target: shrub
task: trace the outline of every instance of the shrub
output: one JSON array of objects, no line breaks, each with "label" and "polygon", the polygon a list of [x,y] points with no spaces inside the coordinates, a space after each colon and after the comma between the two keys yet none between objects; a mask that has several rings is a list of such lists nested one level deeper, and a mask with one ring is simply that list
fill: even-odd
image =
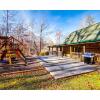
[{"label": "shrub", "polygon": [[45,51],[45,55],[49,55],[49,54],[48,50],[46,53]]},{"label": "shrub", "polygon": [[41,56],[49,55],[49,52],[47,51],[43,52],[43,51],[38,54]]},{"label": "shrub", "polygon": [[44,52],[40,52],[39,55],[40,56],[44,56]]}]

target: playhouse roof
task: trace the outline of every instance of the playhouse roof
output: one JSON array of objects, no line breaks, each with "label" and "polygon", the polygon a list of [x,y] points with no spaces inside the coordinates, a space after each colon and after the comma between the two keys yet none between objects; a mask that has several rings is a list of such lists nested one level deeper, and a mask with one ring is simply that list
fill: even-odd
[{"label": "playhouse roof", "polygon": [[65,39],[64,44],[77,44],[81,43],[94,42],[100,41],[100,22],[98,23],[97,23],[87,27],[73,32]]}]

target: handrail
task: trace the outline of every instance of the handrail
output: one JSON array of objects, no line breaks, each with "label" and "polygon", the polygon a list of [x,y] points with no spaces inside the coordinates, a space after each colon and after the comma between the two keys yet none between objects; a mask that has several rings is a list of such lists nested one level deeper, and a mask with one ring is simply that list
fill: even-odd
[{"label": "handrail", "polygon": [[20,43],[23,45],[24,45],[24,44],[12,36],[8,37],[11,38]]}]

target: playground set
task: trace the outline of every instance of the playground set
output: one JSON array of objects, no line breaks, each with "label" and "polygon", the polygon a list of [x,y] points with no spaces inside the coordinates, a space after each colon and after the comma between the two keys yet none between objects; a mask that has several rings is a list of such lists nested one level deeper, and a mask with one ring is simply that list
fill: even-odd
[{"label": "playground set", "polygon": [[22,42],[16,39],[12,36],[8,37],[9,36],[0,36],[0,65],[10,64],[11,65],[16,64],[16,62],[24,62],[25,65],[27,65],[26,56],[25,58],[26,45]]}]

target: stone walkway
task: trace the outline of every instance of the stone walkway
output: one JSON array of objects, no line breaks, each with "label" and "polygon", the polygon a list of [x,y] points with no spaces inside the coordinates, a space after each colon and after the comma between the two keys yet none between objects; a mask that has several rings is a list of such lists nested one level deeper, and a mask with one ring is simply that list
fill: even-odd
[{"label": "stone walkway", "polygon": [[52,76],[56,79],[64,77],[66,77],[79,74],[85,73],[93,71],[97,70],[96,69],[93,65],[88,65],[83,63],[85,62],[81,62],[77,61],[74,59],[67,57],[65,57],[61,58],[63,57],[49,56],[46,56],[42,57],[38,57],[39,60],[41,64],[45,67],[47,71],[49,71]]}]

